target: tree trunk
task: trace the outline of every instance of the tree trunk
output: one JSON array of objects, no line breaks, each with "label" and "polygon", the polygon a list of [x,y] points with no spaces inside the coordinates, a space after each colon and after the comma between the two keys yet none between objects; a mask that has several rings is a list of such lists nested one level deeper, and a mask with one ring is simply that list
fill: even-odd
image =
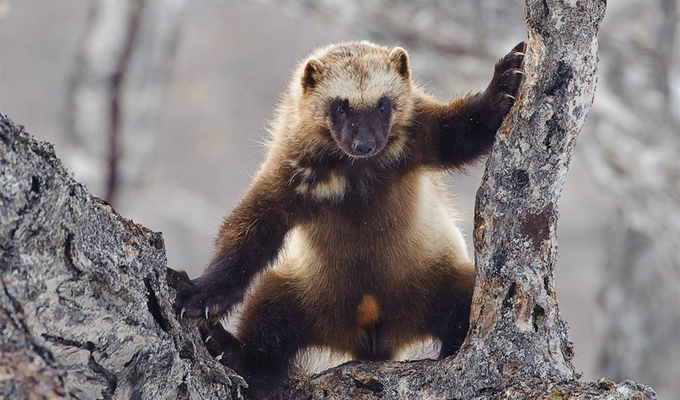
[{"label": "tree trunk", "polygon": [[[478,275],[468,338],[457,355],[441,361],[395,362],[351,362],[314,376],[298,373],[277,395],[281,398],[514,398],[654,399],[652,389],[630,382],[580,383],[571,364],[572,351],[565,324],[559,315],[553,282],[556,242],[557,203],[574,143],[593,99],[597,59],[597,29],[605,11],[604,0],[536,0],[527,2],[529,33],[524,82],[517,97],[517,103],[498,134],[477,199],[474,241]],[[3,326],[0,393],[9,398],[141,399],[146,398],[239,398],[243,380],[209,356],[198,334],[188,321],[179,322],[171,309],[173,294],[166,284],[163,237],[120,216],[107,203],[91,195],[71,178],[48,144],[36,142],[5,118],[0,116],[0,212],[0,272],[0,320]]]}]

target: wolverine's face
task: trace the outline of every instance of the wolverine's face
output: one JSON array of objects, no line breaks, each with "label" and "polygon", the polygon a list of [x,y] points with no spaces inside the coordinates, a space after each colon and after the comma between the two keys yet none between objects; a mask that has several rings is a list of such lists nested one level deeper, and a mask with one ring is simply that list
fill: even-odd
[{"label": "wolverine's face", "polygon": [[392,112],[392,101],[387,97],[383,96],[374,104],[353,106],[348,99],[336,99],[331,102],[329,112],[332,128],[332,133],[340,148],[349,155],[357,157],[369,157],[382,151],[387,143],[390,126],[390,120]]},{"label": "wolverine's face", "polygon": [[305,63],[302,73],[302,84],[303,96],[314,110],[315,115],[323,115],[333,139],[341,150],[350,157],[362,158],[374,156],[394,146],[395,126],[403,126],[410,116],[412,107],[410,91],[411,85],[406,52],[400,48],[390,49],[372,44],[352,43],[347,45],[334,46],[330,50],[318,52]]}]

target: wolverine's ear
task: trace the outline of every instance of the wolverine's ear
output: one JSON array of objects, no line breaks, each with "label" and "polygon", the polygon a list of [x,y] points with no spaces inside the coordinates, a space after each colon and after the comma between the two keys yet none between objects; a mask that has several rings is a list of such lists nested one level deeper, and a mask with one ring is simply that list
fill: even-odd
[{"label": "wolverine's ear", "polygon": [[321,70],[323,67],[323,63],[315,58],[310,58],[307,62],[304,68],[304,70],[301,83],[304,90],[311,89],[315,87],[318,83],[320,78]]},{"label": "wolverine's ear", "polygon": [[401,76],[405,78],[409,78],[410,74],[408,63],[408,56],[406,52],[403,48],[399,47],[395,47],[390,53],[389,57],[390,61],[394,67]]}]

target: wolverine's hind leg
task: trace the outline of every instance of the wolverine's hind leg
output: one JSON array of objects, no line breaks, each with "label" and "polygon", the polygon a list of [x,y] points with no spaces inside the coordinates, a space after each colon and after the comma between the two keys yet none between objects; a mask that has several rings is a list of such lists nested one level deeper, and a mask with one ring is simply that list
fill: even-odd
[{"label": "wolverine's hind leg", "polygon": [[268,271],[247,300],[240,322],[238,336],[243,343],[243,359],[239,364],[237,370],[246,380],[251,388],[262,390],[273,388],[286,378],[288,369],[298,350],[306,346],[310,340],[310,325],[300,301],[300,296],[291,280],[276,274],[275,271]]},{"label": "wolverine's hind leg", "polygon": [[467,334],[475,276],[474,267],[471,262],[455,267],[445,266],[439,270],[441,275],[436,279],[437,287],[431,292],[428,304],[428,314],[426,318],[426,324],[432,335],[441,340],[442,345],[439,357],[443,358],[453,354],[460,348]]}]

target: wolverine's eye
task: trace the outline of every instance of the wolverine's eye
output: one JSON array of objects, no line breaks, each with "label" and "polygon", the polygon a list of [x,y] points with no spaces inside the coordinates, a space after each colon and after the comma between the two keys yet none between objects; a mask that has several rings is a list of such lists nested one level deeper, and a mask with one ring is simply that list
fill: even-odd
[{"label": "wolverine's eye", "polygon": [[331,104],[330,108],[331,116],[335,118],[341,117],[345,117],[349,110],[349,104],[348,100],[335,99]]},{"label": "wolverine's eye", "polygon": [[390,99],[386,97],[382,97],[378,102],[377,107],[380,114],[386,114],[390,112],[391,112],[391,103]]}]

